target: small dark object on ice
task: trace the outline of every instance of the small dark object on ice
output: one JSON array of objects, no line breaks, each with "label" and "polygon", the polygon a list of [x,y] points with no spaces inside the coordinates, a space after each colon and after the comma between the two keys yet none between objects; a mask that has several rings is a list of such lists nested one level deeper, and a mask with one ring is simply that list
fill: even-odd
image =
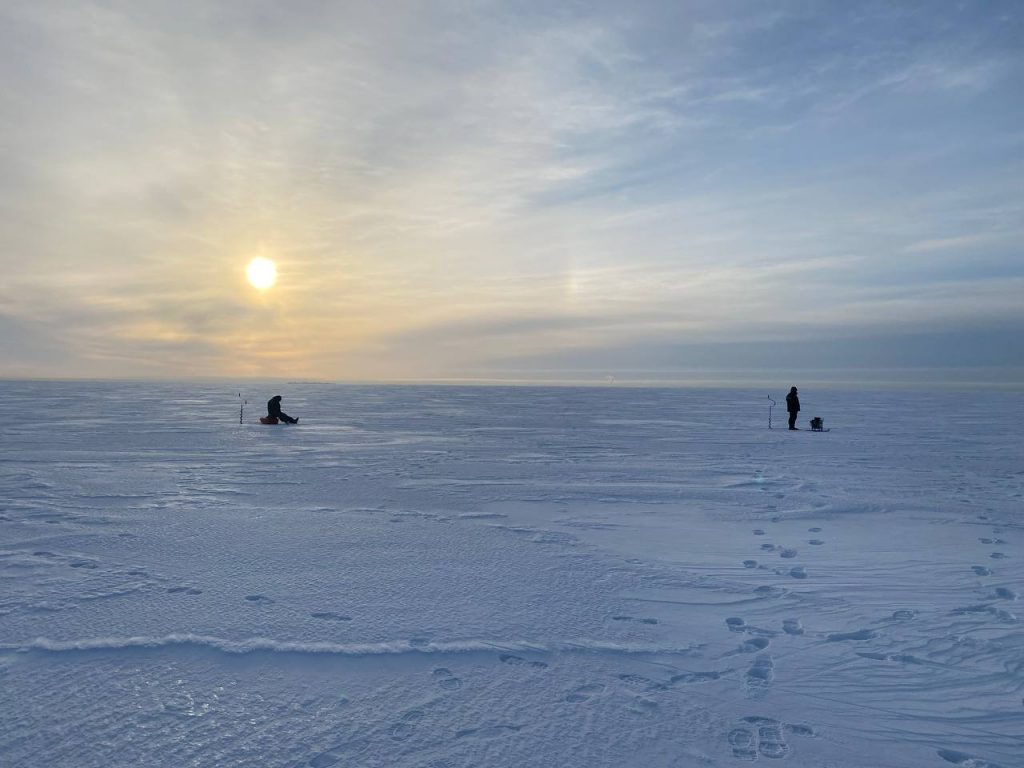
[{"label": "small dark object on ice", "polygon": [[824,422],[823,418],[819,416],[814,418],[810,420],[811,431],[820,432],[827,432],[831,429],[824,429]]},{"label": "small dark object on ice", "polygon": [[259,418],[260,424],[271,425],[275,425],[283,423],[298,424],[300,418],[296,417],[291,422],[283,422],[275,416],[267,416]]}]

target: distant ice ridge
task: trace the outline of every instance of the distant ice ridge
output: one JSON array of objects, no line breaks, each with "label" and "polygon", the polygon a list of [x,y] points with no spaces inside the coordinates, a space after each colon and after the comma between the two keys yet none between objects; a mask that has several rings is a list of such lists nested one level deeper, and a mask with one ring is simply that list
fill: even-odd
[{"label": "distant ice ridge", "polygon": [[35,651],[58,652],[129,649],[134,648],[159,648],[175,646],[200,646],[237,654],[264,652],[312,654],[327,654],[345,656],[373,656],[410,653],[440,654],[507,651],[550,653],[584,653],[593,652],[627,654],[685,654],[693,651],[697,647],[692,645],[668,647],[663,645],[612,643],[588,639],[550,643],[539,643],[521,640],[511,641],[466,640],[443,642],[406,640],[375,643],[339,643],[288,641],[257,637],[237,640],[185,633],[162,636],[102,637],[59,641],[41,637],[22,645],[0,644],[0,650],[10,652],[24,652]]}]

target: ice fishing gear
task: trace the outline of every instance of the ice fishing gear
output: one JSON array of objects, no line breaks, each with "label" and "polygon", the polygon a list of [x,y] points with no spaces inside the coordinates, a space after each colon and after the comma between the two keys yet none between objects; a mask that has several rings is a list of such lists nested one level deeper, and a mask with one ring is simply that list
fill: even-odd
[{"label": "ice fishing gear", "polygon": [[239,392],[238,395],[240,402],[240,407],[239,424],[243,423],[244,410],[244,406],[248,401],[243,399]]},{"label": "ice fishing gear", "polygon": [[815,431],[820,432],[831,431],[824,428],[824,420],[820,417],[815,417],[810,420],[811,431]]},{"label": "ice fishing gear", "polygon": [[772,429],[772,409],[777,403],[768,395],[769,403],[770,403],[769,408],[768,425],[769,429]]}]

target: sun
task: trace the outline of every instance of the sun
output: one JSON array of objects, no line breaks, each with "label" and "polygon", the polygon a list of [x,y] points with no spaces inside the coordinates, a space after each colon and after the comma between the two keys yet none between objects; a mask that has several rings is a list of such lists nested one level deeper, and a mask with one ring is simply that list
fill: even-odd
[{"label": "sun", "polygon": [[246,268],[246,275],[251,285],[255,288],[262,291],[268,289],[274,285],[277,279],[277,270],[275,264],[269,259],[262,257],[256,257],[250,261]]}]

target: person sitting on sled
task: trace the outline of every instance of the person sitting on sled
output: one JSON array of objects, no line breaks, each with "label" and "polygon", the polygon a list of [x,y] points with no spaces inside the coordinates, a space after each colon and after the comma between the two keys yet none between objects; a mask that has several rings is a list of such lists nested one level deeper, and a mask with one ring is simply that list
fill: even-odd
[{"label": "person sitting on sled", "polygon": [[293,418],[282,412],[280,403],[282,399],[281,395],[276,395],[267,402],[268,418],[276,418],[288,424],[296,424],[300,420],[297,418]]}]

